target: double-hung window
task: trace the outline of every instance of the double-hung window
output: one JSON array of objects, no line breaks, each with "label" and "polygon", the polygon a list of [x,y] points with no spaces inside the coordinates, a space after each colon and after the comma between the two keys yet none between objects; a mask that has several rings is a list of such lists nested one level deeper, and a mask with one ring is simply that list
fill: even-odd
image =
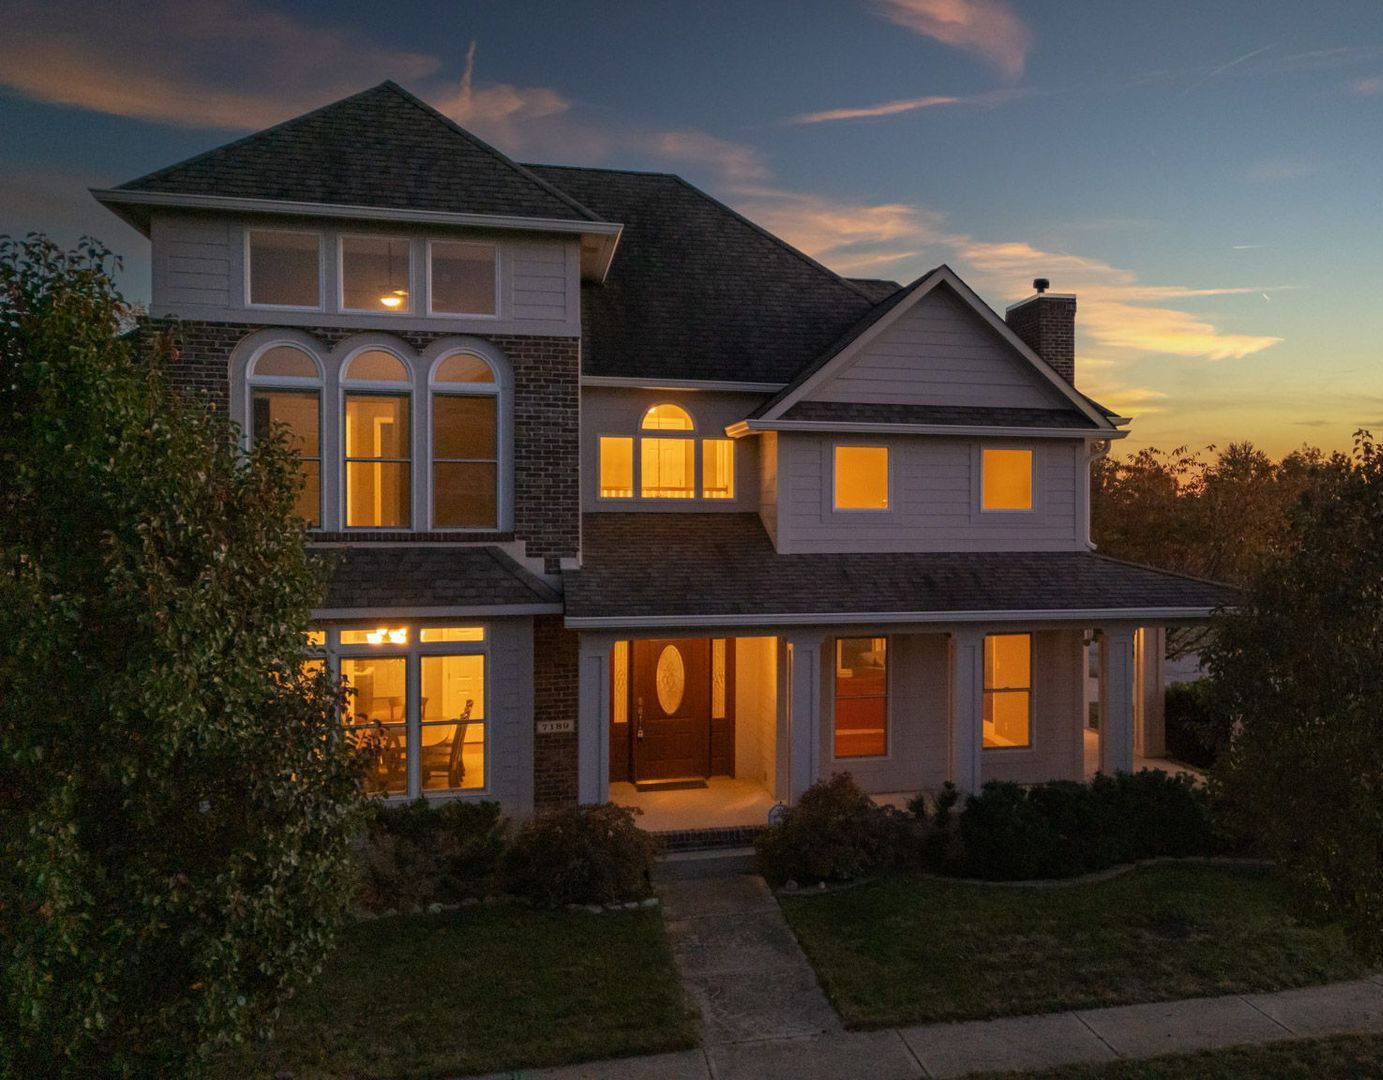
[{"label": "double-hung window", "polygon": [[493,369],[481,357],[459,352],[439,360],[432,376],[432,523],[434,528],[463,528],[492,529],[498,526],[499,450],[498,386]]},{"label": "double-hung window", "polygon": [[983,745],[987,748],[1026,747],[1031,745],[1032,651],[1032,635],[1024,633],[986,636],[984,648],[983,720]]},{"label": "double-hung window", "polygon": [[382,349],[367,349],[350,360],[344,374],[344,453],[345,523],[346,527],[409,528],[411,523],[411,394],[408,368],[398,356]]},{"label": "double-hung window", "polygon": [[299,458],[302,483],[295,508],[298,515],[314,527],[320,524],[322,509],[321,411],[322,381],[316,361],[307,352],[293,345],[279,344],[265,349],[253,360],[248,376],[250,391],[250,435],[258,441],[278,430],[284,434]]},{"label": "double-hung window", "polygon": [[887,754],[888,732],[888,642],[886,638],[839,638],[835,644],[834,752],[836,758],[875,757]]}]

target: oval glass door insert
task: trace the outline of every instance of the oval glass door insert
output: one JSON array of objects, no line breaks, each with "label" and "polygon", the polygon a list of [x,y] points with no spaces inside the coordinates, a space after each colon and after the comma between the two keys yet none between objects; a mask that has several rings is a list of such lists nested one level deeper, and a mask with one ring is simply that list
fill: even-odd
[{"label": "oval glass door insert", "polygon": [[662,651],[657,661],[655,674],[656,692],[660,706],[666,715],[674,714],[682,702],[685,690],[685,665],[679,650],[675,645],[668,644]]}]

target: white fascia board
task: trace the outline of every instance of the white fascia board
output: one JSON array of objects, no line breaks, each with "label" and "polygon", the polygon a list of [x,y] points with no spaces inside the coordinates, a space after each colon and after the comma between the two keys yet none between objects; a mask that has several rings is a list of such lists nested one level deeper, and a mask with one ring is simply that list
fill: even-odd
[{"label": "white fascia board", "polygon": [[600,248],[591,264],[591,274],[603,279],[613,257],[623,226],[613,222],[469,213],[308,202],[109,189],[90,189],[93,196],[105,206],[140,206],[169,209],[208,210],[219,212],[361,220],[410,224],[435,225],[591,236],[601,240]]},{"label": "white fascia board", "polygon": [[747,382],[724,380],[662,379],[650,377],[634,377],[583,375],[581,381],[582,386],[658,390],[692,390],[758,393],[776,393],[787,384],[764,382]]},{"label": "white fascia board", "polygon": [[910,434],[976,436],[988,438],[1009,437],[1029,439],[1036,438],[1076,438],[1102,440],[1122,439],[1130,435],[1128,431],[1108,429],[964,425],[777,420],[746,420],[726,428],[729,437],[738,437],[758,431],[818,432],[885,434]]},{"label": "white fascia board", "polygon": [[486,617],[560,614],[563,609],[561,604],[556,602],[512,605],[455,606],[423,607],[417,606],[385,607],[333,608],[314,609],[311,614],[313,621],[339,621],[383,619],[479,618]]},{"label": "white fascia board", "polygon": [[902,624],[1015,623],[1095,623],[1111,621],[1172,624],[1209,619],[1214,613],[1214,608],[1188,608],[1151,607],[1021,611],[1004,610],[988,611],[771,613],[752,615],[659,615],[616,617],[568,617],[563,621],[569,629],[658,629],[682,627],[804,625]]}]

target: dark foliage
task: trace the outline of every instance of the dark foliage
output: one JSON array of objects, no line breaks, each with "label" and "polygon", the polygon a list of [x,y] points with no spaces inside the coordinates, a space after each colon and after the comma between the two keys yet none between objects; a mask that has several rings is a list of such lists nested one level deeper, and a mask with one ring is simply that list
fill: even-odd
[{"label": "dark foliage", "polygon": [[407,910],[436,903],[448,904],[483,896],[495,890],[494,877],[505,844],[508,825],[497,802],[450,801],[435,805],[421,799],[402,806],[375,805],[370,812],[367,830],[358,842],[362,879],[361,903],[368,911]]},{"label": "dark foliage", "polygon": [[159,342],[141,357],[127,328],[133,314],[112,287],[108,254],[91,244],[67,255],[42,238],[0,242],[0,608],[6,619],[0,654],[0,1076],[184,1076],[215,1047],[262,1028],[296,983],[316,971],[350,902],[350,841],[358,827],[360,769],[339,728],[340,693],[323,670],[309,667],[305,632],[325,571],[306,553],[304,524],[292,515],[299,478],[296,458],[281,439],[262,439],[247,453],[218,413],[170,394],[161,377]]},{"label": "dark foliage", "polygon": [[847,880],[889,869],[915,865],[920,857],[921,828],[915,816],[875,804],[848,773],[839,773],[810,787],[778,824],[763,832],[756,841],[757,860],[760,871],[771,884],[780,885],[791,880],[800,884]]},{"label": "dark foliage", "polygon": [[1165,691],[1165,734],[1167,755],[1174,759],[1200,769],[1209,769],[1216,763],[1219,749],[1228,733],[1214,683],[1207,678],[1187,683],[1174,683]]},{"label": "dark foliage", "polygon": [[607,804],[595,806],[567,806],[541,813],[521,825],[500,863],[500,878],[504,891],[547,905],[626,902],[648,896],[652,867],[661,847],[657,838],[637,827],[633,809]]}]

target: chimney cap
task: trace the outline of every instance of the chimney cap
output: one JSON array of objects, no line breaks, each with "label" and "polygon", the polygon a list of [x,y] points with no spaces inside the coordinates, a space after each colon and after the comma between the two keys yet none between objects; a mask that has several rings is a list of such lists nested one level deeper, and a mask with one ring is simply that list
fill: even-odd
[{"label": "chimney cap", "polygon": [[1033,287],[1036,293],[1041,294],[1045,293],[1050,286],[1050,280],[1044,277],[1038,277],[1033,280]]}]

